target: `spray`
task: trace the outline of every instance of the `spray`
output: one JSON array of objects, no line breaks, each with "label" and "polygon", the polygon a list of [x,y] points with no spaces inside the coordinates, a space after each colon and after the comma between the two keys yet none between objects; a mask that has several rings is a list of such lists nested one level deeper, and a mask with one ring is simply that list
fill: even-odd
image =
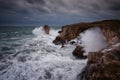
[{"label": "spray", "polygon": [[98,27],[93,27],[95,28],[91,28],[80,34],[80,38],[81,36],[80,40],[81,44],[80,45],[84,47],[85,48],[83,48],[86,54],[89,52],[96,52],[106,47],[107,46],[107,42],[105,37],[100,28]]}]

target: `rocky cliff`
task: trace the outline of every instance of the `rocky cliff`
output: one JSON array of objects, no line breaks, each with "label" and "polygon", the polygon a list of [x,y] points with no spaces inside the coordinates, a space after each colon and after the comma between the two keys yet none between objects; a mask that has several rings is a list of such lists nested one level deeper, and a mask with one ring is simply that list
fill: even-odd
[{"label": "rocky cliff", "polygon": [[[53,43],[58,44],[62,44],[66,42],[66,41],[70,41],[72,39],[77,38],[77,37],[80,33],[85,31],[86,30],[90,28],[97,27],[99,27],[102,31],[105,37],[106,38],[109,45],[104,49],[101,50],[97,52],[89,52],[87,56],[88,60],[88,62],[86,66],[80,74],[79,76],[78,74],[78,80],[119,80],[120,78],[120,20],[103,20],[105,21],[101,21],[89,23],[80,23],[76,24],[68,25],[62,27],[61,31],[58,32],[61,34],[59,34],[53,42]],[[76,48],[73,52],[73,55],[80,58],[86,58],[86,56],[83,56],[84,51],[83,51],[81,46],[76,46]]]},{"label": "rocky cliff", "polygon": [[58,44],[60,44],[62,42],[70,41],[70,40],[75,38],[82,32],[90,28],[95,27],[100,27],[103,32],[103,33],[105,36],[109,44],[112,44],[114,42],[118,42],[120,39],[120,34],[119,36],[120,32],[120,28],[119,30],[120,24],[120,20],[103,20],[105,21],[101,21],[89,23],[80,23],[68,25],[63,26],[61,30],[60,35],[58,35],[54,41],[53,42],[53,43]]},{"label": "rocky cliff", "polygon": [[88,54],[88,61],[87,66],[83,69],[82,73],[78,76],[78,80],[82,80],[80,79],[85,80],[119,80],[120,78],[120,43],[115,44],[117,45],[112,46],[109,48],[107,48],[98,52],[92,52]]}]

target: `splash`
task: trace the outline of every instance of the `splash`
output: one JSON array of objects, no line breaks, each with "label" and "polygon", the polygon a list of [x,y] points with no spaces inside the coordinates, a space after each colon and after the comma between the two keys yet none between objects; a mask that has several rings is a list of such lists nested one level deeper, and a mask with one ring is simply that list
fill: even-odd
[{"label": "splash", "polygon": [[103,34],[100,28],[98,27],[93,28],[89,29],[84,32],[80,34],[80,38],[81,36],[80,40],[82,44],[80,44],[84,47],[84,51],[85,49],[86,53],[91,52],[96,52],[106,47],[107,45],[106,39]]},{"label": "splash", "polygon": [[31,32],[36,36],[38,36],[45,35],[45,31],[44,31],[42,26],[36,28]]}]

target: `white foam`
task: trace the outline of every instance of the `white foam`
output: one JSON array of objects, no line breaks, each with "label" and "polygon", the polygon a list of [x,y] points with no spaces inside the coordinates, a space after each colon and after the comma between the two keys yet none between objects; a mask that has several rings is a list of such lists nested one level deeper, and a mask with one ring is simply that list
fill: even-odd
[{"label": "white foam", "polygon": [[80,39],[82,43],[81,45],[83,46],[85,51],[87,52],[85,53],[92,52],[96,52],[106,47],[107,45],[106,39],[105,38],[100,28],[96,27],[94,28],[92,28],[87,30],[83,33],[80,34],[81,39]]},{"label": "white foam", "polygon": [[86,64],[86,60],[78,60],[74,59],[72,55],[72,51],[74,50],[75,46],[67,45],[63,48],[60,47],[62,46],[57,46],[52,43],[52,42],[58,34],[58,30],[51,29],[50,33],[51,34],[47,35],[43,32],[42,31],[42,27],[38,27],[40,28],[36,28],[32,31],[35,36],[35,37],[30,40],[26,39],[25,43],[24,41],[25,44],[18,48],[16,48],[16,53],[19,53],[14,57],[10,61],[12,64],[7,68],[2,71],[0,71],[0,80],[76,80],[77,75],[78,75]]},{"label": "white foam", "polygon": [[31,32],[36,36],[46,35],[45,34],[45,33],[42,26],[36,28]]}]

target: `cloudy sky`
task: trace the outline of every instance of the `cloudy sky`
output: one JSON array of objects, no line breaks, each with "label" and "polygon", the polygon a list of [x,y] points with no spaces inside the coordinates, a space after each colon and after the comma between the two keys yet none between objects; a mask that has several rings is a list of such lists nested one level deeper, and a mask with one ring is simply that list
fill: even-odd
[{"label": "cloudy sky", "polygon": [[120,0],[0,0],[0,25],[42,25],[46,24],[51,25],[59,25],[70,24],[80,22],[85,22],[98,20],[109,19],[120,19]]}]

